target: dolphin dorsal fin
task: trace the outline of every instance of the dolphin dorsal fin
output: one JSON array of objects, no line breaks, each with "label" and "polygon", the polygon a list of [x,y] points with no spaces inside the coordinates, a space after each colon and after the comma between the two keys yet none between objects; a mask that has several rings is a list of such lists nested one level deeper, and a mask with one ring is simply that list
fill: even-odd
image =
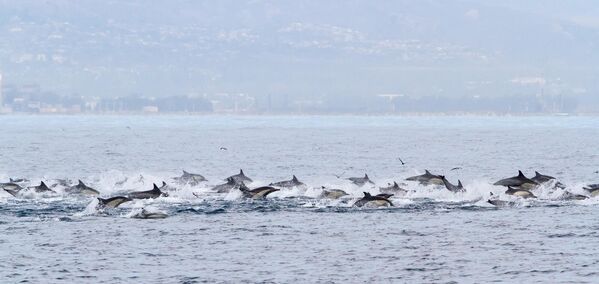
[{"label": "dolphin dorsal fin", "polygon": [[398,183],[394,181],[394,183],[393,187],[397,188],[400,186],[397,184]]},{"label": "dolphin dorsal fin", "polygon": [[368,175],[366,173],[364,177],[365,179],[369,179]]},{"label": "dolphin dorsal fin", "polygon": [[47,189],[47,185],[42,181],[40,183],[40,187],[46,187]]},{"label": "dolphin dorsal fin", "polygon": [[158,186],[154,183],[153,184],[153,190],[159,190]]},{"label": "dolphin dorsal fin", "polygon": [[243,175],[244,175],[244,173],[242,169],[240,169],[240,173],[238,174]]},{"label": "dolphin dorsal fin", "polygon": [[463,188],[463,186],[460,180],[458,180],[458,188]]},{"label": "dolphin dorsal fin", "polygon": [[535,171],[535,175],[538,177],[542,175],[537,171]]},{"label": "dolphin dorsal fin", "polygon": [[9,181],[12,183],[14,183],[15,180],[13,178],[9,178]]},{"label": "dolphin dorsal fin", "polygon": [[165,181],[162,181],[162,186],[166,186],[167,185]]},{"label": "dolphin dorsal fin", "polygon": [[364,197],[371,197],[371,194],[367,192],[362,192],[364,193]]},{"label": "dolphin dorsal fin", "polygon": [[519,172],[518,176],[520,177],[524,177],[524,175],[520,169]]},{"label": "dolphin dorsal fin", "polygon": [[432,174],[428,171],[430,170],[425,169],[425,174],[430,175]]},{"label": "dolphin dorsal fin", "polygon": [[78,180],[78,185],[81,186],[85,186],[85,184],[80,180]]},{"label": "dolphin dorsal fin", "polygon": [[293,174],[292,181],[293,181],[297,182],[298,180],[296,176],[294,175]]}]

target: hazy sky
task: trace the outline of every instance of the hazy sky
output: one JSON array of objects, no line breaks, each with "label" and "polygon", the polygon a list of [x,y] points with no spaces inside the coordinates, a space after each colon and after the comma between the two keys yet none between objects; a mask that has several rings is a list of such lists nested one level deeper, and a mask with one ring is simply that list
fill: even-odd
[{"label": "hazy sky", "polygon": [[432,1],[373,1],[369,0],[293,1],[230,0],[226,1],[70,1],[2,0],[0,4],[0,68],[6,84],[40,84],[43,89],[67,95],[116,96],[135,94],[158,96],[228,92],[247,93],[255,96],[276,95],[305,99],[326,97],[369,96],[384,93],[400,93],[414,96],[433,95],[456,96],[465,94],[487,96],[529,92],[542,85],[548,92],[574,93],[590,96],[597,94],[599,67],[599,6],[596,1],[521,1],[511,0],[465,1],[444,0]]}]

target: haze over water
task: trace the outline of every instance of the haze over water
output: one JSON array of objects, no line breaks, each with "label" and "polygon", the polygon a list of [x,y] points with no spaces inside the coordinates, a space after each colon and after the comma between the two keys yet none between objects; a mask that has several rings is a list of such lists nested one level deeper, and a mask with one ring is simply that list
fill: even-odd
[{"label": "haze over water", "polygon": [[[599,136],[599,117],[492,117],[263,116],[0,116],[0,182],[17,177],[29,178],[31,186],[58,178],[81,179],[107,197],[151,188],[152,184],[164,181],[176,187],[168,197],[126,203],[115,209],[96,211],[94,197],[76,197],[57,189],[57,194],[16,197],[0,191],[0,278],[10,282],[131,282],[144,283],[245,282],[557,282],[595,282],[599,223],[591,216],[598,215],[597,198],[580,201],[563,201],[556,198],[564,191],[547,188],[536,189],[537,200],[522,200],[504,194],[505,188],[490,185],[521,170],[529,177],[536,171],[557,177],[572,193],[587,194],[581,186],[599,182],[596,147]],[[405,182],[404,178],[425,172],[424,168],[445,176],[455,184],[459,178],[468,191],[454,194],[444,189],[408,183],[405,187],[411,191],[404,197],[392,197],[394,208],[363,209],[350,206],[366,191],[374,193],[391,181]],[[265,200],[244,200],[238,190],[219,195],[209,189],[241,169],[254,180],[251,188],[297,176],[306,186],[273,193]],[[176,185],[171,177],[181,176],[181,170],[202,174],[209,180],[197,186]],[[321,197],[321,186],[343,189],[351,195],[347,199],[331,200]],[[143,208],[168,214],[164,220],[143,220],[130,218]],[[358,188],[345,178],[368,174],[377,185]],[[513,207],[497,208],[487,203],[491,193],[516,203]]]}]

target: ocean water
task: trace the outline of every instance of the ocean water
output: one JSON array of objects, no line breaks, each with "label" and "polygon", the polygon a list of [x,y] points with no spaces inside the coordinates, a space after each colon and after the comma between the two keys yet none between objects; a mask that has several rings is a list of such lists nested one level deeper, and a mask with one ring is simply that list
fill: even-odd
[{"label": "ocean water", "polygon": [[[14,197],[0,190],[0,278],[5,283],[27,282],[40,283],[112,283],[288,282],[328,283],[340,282],[447,283],[500,282],[515,283],[545,282],[596,283],[599,240],[599,200],[564,201],[558,198],[565,190],[544,186],[534,190],[537,199],[526,200],[504,194],[505,189],[491,184],[497,180],[516,175],[519,170],[532,177],[536,171],[556,177],[572,193],[589,195],[582,186],[599,182],[599,117],[488,117],[282,116],[0,116],[0,182],[8,182],[9,178],[27,178],[26,187],[44,181],[52,186],[55,179],[81,180],[99,191],[101,197],[124,195],[132,191],[148,190],[164,181],[175,188],[165,197],[126,203],[115,209],[98,209],[96,197],[71,195],[58,185],[51,194],[28,193]],[[306,186],[274,192],[264,200],[246,200],[237,189],[220,195],[210,189],[241,169],[254,180],[252,188],[297,176]],[[392,196],[393,208],[356,208],[351,205],[366,192],[374,193],[394,180],[410,191],[405,197]],[[425,168],[445,176],[455,184],[459,178],[467,190],[464,194],[406,182],[404,178],[423,173]],[[193,186],[174,182],[183,170],[204,175],[208,181]],[[321,197],[321,186],[344,189],[350,195],[337,201]],[[168,218],[151,220],[132,218],[143,209],[167,214]],[[346,180],[367,173],[376,185],[359,187]],[[498,208],[486,202],[491,197],[513,202],[513,206]]]}]

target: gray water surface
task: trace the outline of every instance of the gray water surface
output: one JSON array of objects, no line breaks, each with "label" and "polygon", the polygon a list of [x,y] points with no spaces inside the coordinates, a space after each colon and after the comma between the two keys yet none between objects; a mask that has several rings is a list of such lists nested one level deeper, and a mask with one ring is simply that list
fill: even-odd
[{"label": "gray water surface", "polygon": [[[403,283],[541,282],[596,283],[597,276],[599,213],[597,198],[580,201],[559,201],[560,190],[547,187],[536,189],[537,200],[522,200],[503,194],[504,188],[490,185],[496,180],[517,174],[519,169],[532,176],[535,170],[557,177],[573,193],[589,195],[581,188],[588,183],[599,183],[598,165],[599,117],[340,117],[151,116],[0,116],[0,182],[12,177],[26,177],[31,185],[59,178],[80,179],[100,191],[102,198],[150,188],[163,180],[177,188],[168,197],[127,203],[116,209],[97,210],[94,197],[71,196],[58,186],[55,194],[13,197],[0,191],[0,278],[2,282],[185,283],[208,282],[396,282]],[[462,180],[468,192],[455,194],[442,189],[407,183],[410,193],[405,197],[392,197],[393,208],[365,209],[350,206],[366,191],[378,194],[378,187],[423,172],[424,168],[446,176],[452,181]],[[297,175],[307,186],[274,193],[265,200],[244,200],[239,192],[218,195],[209,189],[241,168],[253,179],[252,188]],[[203,174],[209,180],[197,186],[176,185],[172,177],[179,176],[182,169]],[[320,197],[321,185],[343,189],[351,195],[345,200],[328,200]],[[167,219],[149,220],[130,218],[142,208],[167,213]],[[345,179],[366,173],[376,182],[376,186],[359,188]],[[487,203],[491,191],[499,198],[516,202],[514,207],[497,208]]]}]

